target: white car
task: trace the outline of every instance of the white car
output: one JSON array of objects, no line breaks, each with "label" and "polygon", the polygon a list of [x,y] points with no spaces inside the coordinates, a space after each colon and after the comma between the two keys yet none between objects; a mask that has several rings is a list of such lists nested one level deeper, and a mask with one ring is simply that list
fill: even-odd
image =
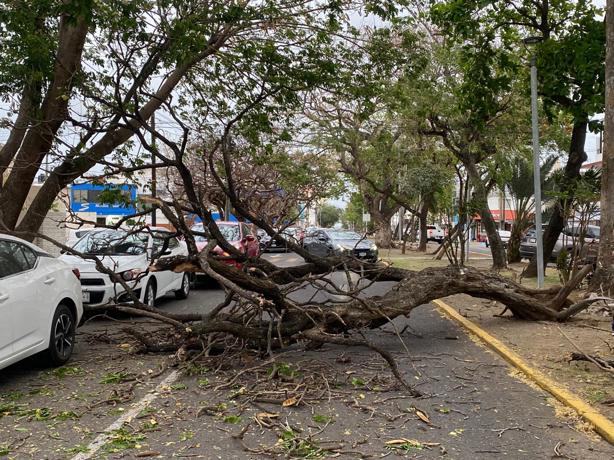
[{"label": "white car", "polygon": [[[507,248],[509,241],[511,237],[511,231],[505,230],[497,230],[498,233],[503,244],[505,248]],[[489,247],[489,242],[488,237],[485,242],[486,247]]]},{"label": "white car", "polygon": [[78,241],[90,232],[100,231],[103,229],[94,227],[88,227],[90,228],[70,229],[69,234],[66,245],[69,247],[73,247]]},{"label": "white car", "polygon": [[427,241],[433,241],[441,243],[444,240],[445,236],[443,229],[436,225],[427,225]]},{"label": "white car", "polygon": [[[128,287],[132,289],[139,300],[152,308],[156,300],[169,292],[174,292],[177,298],[184,299],[188,297],[190,290],[190,276],[186,273],[176,273],[171,271],[149,272],[148,268],[152,260],[164,256],[188,256],[187,246],[165,229],[153,228],[135,233],[125,230],[113,230],[109,229],[88,233],[74,245],[74,250],[86,255],[96,256],[106,268],[110,269],[125,282]],[[98,271],[94,260],[86,259],[73,255],[65,254],[59,257],[80,272],[83,292],[83,303],[87,306],[97,306],[119,302],[130,302],[132,298],[121,283],[113,279],[107,274]],[[159,252],[164,248],[164,241],[169,241],[164,253]]]},{"label": "white car", "polygon": [[0,234],[0,369],[27,357],[44,351],[49,362],[53,365],[61,365],[68,361],[74,348],[75,331],[83,313],[81,290],[77,271],[33,244],[11,236]]}]

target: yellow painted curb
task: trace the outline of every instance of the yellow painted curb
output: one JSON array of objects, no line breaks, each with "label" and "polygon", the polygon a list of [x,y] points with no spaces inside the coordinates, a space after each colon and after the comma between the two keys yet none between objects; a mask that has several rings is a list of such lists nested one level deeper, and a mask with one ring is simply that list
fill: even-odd
[{"label": "yellow painted curb", "polygon": [[528,364],[518,355],[497,339],[489,334],[474,323],[461,315],[453,308],[440,300],[432,301],[447,315],[479,338],[491,349],[501,356],[512,365],[524,373],[527,377],[564,404],[572,408],[584,419],[594,425],[595,429],[605,440],[614,445],[614,423],[569,391],[559,386],[544,374]]}]

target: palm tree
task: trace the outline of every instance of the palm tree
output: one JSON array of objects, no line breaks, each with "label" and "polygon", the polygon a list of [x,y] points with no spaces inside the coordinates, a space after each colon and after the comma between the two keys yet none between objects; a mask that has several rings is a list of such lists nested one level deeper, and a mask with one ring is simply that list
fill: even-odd
[{"label": "palm tree", "polygon": [[[507,190],[512,199],[514,208],[516,211],[508,244],[507,255],[508,263],[518,262],[521,260],[520,253],[520,243],[523,236],[526,231],[533,223],[533,217],[535,205],[533,196],[534,192],[534,183],[533,162],[525,157],[518,156],[513,160],[511,169],[512,171],[511,176],[507,184]],[[558,158],[556,155],[551,155],[544,162],[541,167],[541,176],[542,188],[546,190],[550,189],[552,180],[549,176]]]}]

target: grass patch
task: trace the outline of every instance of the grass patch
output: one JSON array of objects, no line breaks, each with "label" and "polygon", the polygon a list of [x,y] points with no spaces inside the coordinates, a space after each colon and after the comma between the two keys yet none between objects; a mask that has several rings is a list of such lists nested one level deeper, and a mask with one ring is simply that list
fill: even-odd
[{"label": "grass patch", "polygon": [[61,379],[71,376],[75,376],[82,375],[84,372],[82,368],[78,367],[62,366],[46,372],[47,374],[55,377]]},{"label": "grass patch", "polygon": [[23,392],[19,391],[15,391],[13,392],[5,393],[0,395],[0,400],[13,401],[17,401],[23,398],[24,394]]},{"label": "grass patch", "polygon": [[601,389],[597,388],[590,388],[585,392],[587,400],[593,405],[601,403],[606,400],[607,396],[608,396],[607,392]]},{"label": "grass patch", "polygon": [[111,453],[116,453],[121,451],[140,447],[140,442],[145,440],[146,438],[143,434],[137,433],[131,433],[124,427],[111,431],[108,442],[104,446],[104,451]]},{"label": "grass patch", "polygon": [[331,416],[320,414],[315,414],[312,416],[312,420],[316,423],[321,424],[326,424],[334,422],[334,418]]},{"label": "grass patch", "polygon": [[230,424],[236,424],[234,425],[240,424],[242,420],[241,416],[235,415],[227,415],[229,416],[224,416],[223,419],[224,422]]},{"label": "grass patch", "polygon": [[54,419],[62,421],[71,420],[76,420],[80,418],[78,414],[73,411],[63,411],[58,414],[54,416]]},{"label": "grass patch", "polygon": [[130,375],[127,372],[121,371],[119,372],[112,372],[105,374],[102,378],[99,383],[104,384],[119,384],[124,382],[130,379]]},{"label": "grass patch", "polygon": [[301,375],[297,368],[290,364],[281,362],[283,363],[276,363],[269,371],[269,377],[282,377],[288,379],[292,379]]},{"label": "grass patch", "polygon": [[193,363],[189,363],[186,367],[184,371],[185,375],[192,376],[198,375],[202,375],[210,371],[208,367],[200,365]]},{"label": "grass patch", "polygon": [[64,452],[70,455],[75,455],[81,453],[86,453],[90,450],[87,446],[79,444],[79,445],[74,446],[69,448],[64,448]]},{"label": "grass patch", "polygon": [[170,389],[174,391],[178,391],[187,389],[189,387],[185,384],[181,383],[176,383],[178,384],[174,384],[170,385]]}]

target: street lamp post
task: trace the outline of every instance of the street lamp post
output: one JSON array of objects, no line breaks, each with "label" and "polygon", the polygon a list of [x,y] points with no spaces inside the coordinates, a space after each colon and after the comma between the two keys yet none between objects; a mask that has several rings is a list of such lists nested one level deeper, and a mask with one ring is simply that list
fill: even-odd
[{"label": "street lamp post", "polygon": [[[536,241],[537,282],[537,288],[543,288],[544,284],[544,270],[543,249],[542,226],[541,176],[538,119],[537,82],[537,71],[535,54],[533,53],[531,60],[531,101],[532,123],[533,164],[534,168],[534,189]],[[525,44],[530,45],[541,42],[541,37],[529,37],[524,40]]]}]

